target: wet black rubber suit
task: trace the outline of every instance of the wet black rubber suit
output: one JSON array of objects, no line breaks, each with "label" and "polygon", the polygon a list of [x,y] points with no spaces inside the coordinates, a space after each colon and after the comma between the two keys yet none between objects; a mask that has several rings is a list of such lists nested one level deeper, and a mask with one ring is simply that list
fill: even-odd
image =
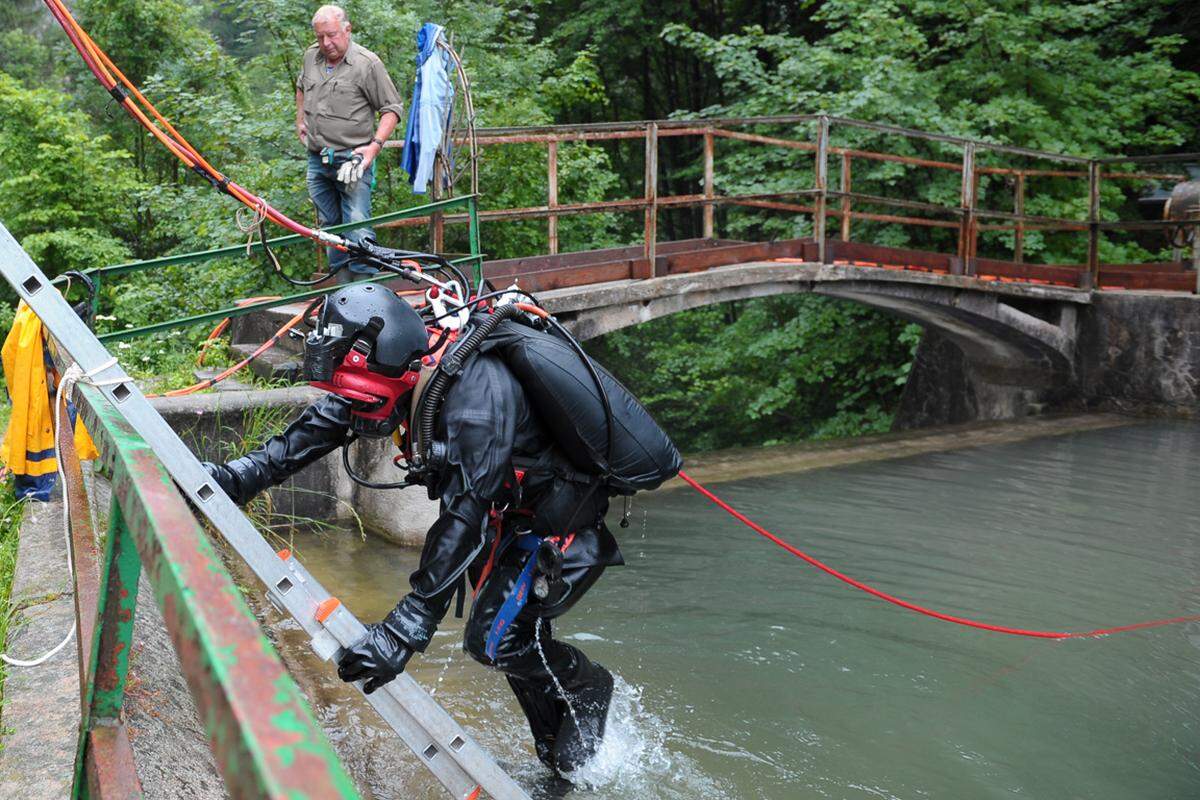
[{"label": "wet black rubber suit", "polygon": [[[430,498],[440,500],[440,516],[428,532],[418,568],[410,577],[411,590],[382,623],[415,651],[425,650],[465,576],[476,590],[465,632],[464,648],[475,660],[502,670],[529,721],[539,759],[560,773],[569,772],[587,760],[602,735],[612,687],[612,675],[577,649],[552,638],[550,621],[570,609],[609,566],[623,564],[617,543],[603,521],[609,499],[596,477],[576,473],[535,416],[521,385],[498,356],[481,352],[468,360],[462,374],[448,390],[437,422],[436,439],[445,443],[447,458],[429,490]],[[305,410],[287,429],[255,451],[215,470],[216,478],[236,502],[242,503],[342,445],[349,432],[350,401],[330,394]],[[562,585],[543,602],[533,596],[503,633],[493,661],[484,648],[500,607],[512,590],[529,553],[513,546],[518,530],[544,536],[575,534],[563,553]],[[556,678],[570,698],[576,715],[571,715],[553,683]],[[539,618],[544,664],[535,641]],[[491,556],[495,561],[479,586],[479,578]],[[502,512],[499,525],[488,512]],[[524,471],[519,483],[514,470]]]}]

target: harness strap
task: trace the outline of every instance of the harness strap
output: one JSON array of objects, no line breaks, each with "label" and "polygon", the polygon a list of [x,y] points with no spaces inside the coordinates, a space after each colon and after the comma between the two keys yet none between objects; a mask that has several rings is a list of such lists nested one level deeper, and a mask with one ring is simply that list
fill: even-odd
[{"label": "harness strap", "polygon": [[501,514],[497,513],[494,510],[490,512],[492,519],[492,523],[495,529],[495,533],[492,547],[488,559],[483,568],[475,585],[472,597],[473,602],[478,593],[493,569],[498,550],[498,546],[502,535],[503,518]]},{"label": "harness strap", "polygon": [[[561,551],[565,552],[575,538],[575,534],[571,533],[565,537],[557,536],[543,538],[531,533],[517,536],[515,544],[518,549],[528,554],[524,565],[511,591],[498,612],[486,639],[485,652],[488,658],[494,662],[500,641],[504,632],[517,616],[527,603],[533,580],[533,575],[537,561],[537,551],[543,541],[549,541],[557,544],[562,541]],[[483,584],[482,576],[476,591]]]}]

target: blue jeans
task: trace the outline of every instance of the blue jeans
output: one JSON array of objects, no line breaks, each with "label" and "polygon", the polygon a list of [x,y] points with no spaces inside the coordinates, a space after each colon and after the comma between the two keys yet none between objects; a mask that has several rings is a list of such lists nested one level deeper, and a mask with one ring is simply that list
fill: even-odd
[{"label": "blue jeans", "polygon": [[[374,161],[365,171],[362,178],[349,188],[337,180],[338,169],[349,158],[337,157],[332,167],[324,164],[319,154],[310,152],[308,157],[307,176],[307,189],[317,211],[319,226],[323,228],[341,223],[358,222],[371,217],[371,190],[375,169]],[[338,282],[348,282],[363,276],[375,274],[376,269],[352,259],[348,254],[333,248],[327,248],[329,272],[337,275]],[[364,237],[373,235],[372,228],[365,227],[342,233],[344,237],[360,243]]]}]

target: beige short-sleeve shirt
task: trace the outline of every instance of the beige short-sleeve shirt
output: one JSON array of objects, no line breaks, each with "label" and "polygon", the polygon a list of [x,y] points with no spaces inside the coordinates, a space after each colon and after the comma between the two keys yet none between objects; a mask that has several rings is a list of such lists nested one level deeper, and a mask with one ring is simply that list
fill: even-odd
[{"label": "beige short-sleeve shirt", "polygon": [[370,143],[376,129],[377,115],[391,111],[401,118],[403,109],[400,97],[381,60],[372,51],[351,42],[342,60],[330,69],[324,55],[315,43],[305,51],[297,86],[302,90],[308,149],[317,153],[326,146],[342,150]]}]

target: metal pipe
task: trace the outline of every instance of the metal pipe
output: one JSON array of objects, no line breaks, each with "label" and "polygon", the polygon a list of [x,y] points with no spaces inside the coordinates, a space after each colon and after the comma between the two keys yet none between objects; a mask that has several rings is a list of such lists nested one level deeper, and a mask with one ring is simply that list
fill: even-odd
[{"label": "metal pipe", "polygon": [[644,256],[650,263],[652,273],[656,253],[657,219],[658,141],[657,143],[658,123],[650,122],[645,127],[645,181]]},{"label": "metal pipe", "polygon": [[1024,213],[1025,187],[1025,174],[1018,173],[1015,180],[1014,193],[1014,213],[1017,217],[1014,234],[1014,261],[1021,264],[1024,259],[1024,236],[1025,230],[1023,217]]},{"label": "metal pipe", "polygon": [[1100,177],[1100,163],[1094,160],[1089,163],[1089,177],[1088,181],[1089,201],[1088,224],[1087,282],[1082,288],[1094,288],[1099,286],[1099,261]]},{"label": "metal pipe", "polygon": [[852,217],[850,212],[851,202],[848,194],[851,190],[851,157],[848,153],[842,152],[841,158],[840,189],[843,194],[841,201],[841,241],[846,242],[850,241],[851,221]]},{"label": "metal pipe", "polygon": [[963,147],[961,193],[961,216],[958,240],[958,254],[963,266],[963,273],[968,276],[974,274],[972,250],[974,237],[975,186],[974,168],[975,164],[975,145],[971,142],[964,142]]}]

